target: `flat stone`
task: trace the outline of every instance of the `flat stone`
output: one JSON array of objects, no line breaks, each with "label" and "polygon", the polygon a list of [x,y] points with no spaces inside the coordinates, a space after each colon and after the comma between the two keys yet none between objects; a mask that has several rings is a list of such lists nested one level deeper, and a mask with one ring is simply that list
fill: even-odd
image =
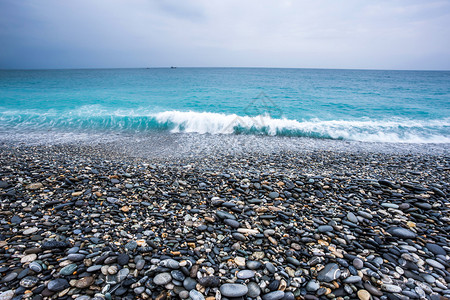
[{"label": "flat stone", "polygon": [[14,296],[15,293],[14,290],[8,290],[6,291],[5,291],[1,293],[0,294],[0,300],[11,300]]},{"label": "flat stone", "polygon": [[67,280],[66,279],[58,278],[60,279],[56,279],[49,281],[47,286],[48,290],[52,291],[53,292],[58,292],[62,291],[70,286]]},{"label": "flat stone", "polygon": [[76,287],[81,289],[89,287],[94,283],[94,278],[90,276],[86,277],[84,277],[76,281],[75,285]]},{"label": "flat stone", "polygon": [[157,285],[165,285],[171,281],[172,279],[172,277],[170,273],[165,272],[163,273],[158,274],[154,277],[153,282]]},{"label": "flat stone", "polygon": [[43,184],[38,182],[39,183],[33,183],[29,184],[24,188],[31,190],[35,190],[43,188]]},{"label": "flat stone", "polygon": [[77,253],[73,253],[68,255],[67,254],[67,259],[74,262],[82,261],[85,257],[85,255],[83,254]]},{"label": "flat stone", "polygon": [[316,280],[311,280],[307,283],[306,287],[306,291],[311,292],[316,292],[320,287],[320,283]]},{"label": "flat stone", "polygon": [[190,277],[186,277],[186,278],[183,282],[183,286],[186,290],[191,291],[189,290],[195,289],[196,285],[197,285],[197,281],[194,279]]},{"label": "flat stone", "polygon": [[117,257],[117,263],[122,266],[123,266],[127,264],[128,264],[130,258],[128,254],[126,253],[120,253]]},{"label": "flat stone", "polygon": [[221,219],[229,219],[236,220],[236,218],[233,214],[223,211],[217,210],[216,213],[217,217],[219,217]]},{"label": "flat stone", "polygon": [[402,290],[401,287],[397,286],[398,285],[387,284],[383,284],[381,287],[382,290],[392,293],[401,293]]},{"label": "flat stone", "polygon": [[392,227],[388,229],[387,232],[396,237],[398,237],[404,239],[412,239],[416,237],[416,234],[410,230],[400,227]]},{"label": "flat stone", "polygon": [[33,253],[33,254],[26,255],[21,258],[21,263],[23,264],[31,262],[35,260],[36,260],[37,256],[37,255]]},{"label": "flat stone", "polygon": [[317,279],[320,281],[326,282],[330,282],[337,279],[341,274],[341,270],[340,270],[338,265],[334,263],[329,263],[331,264],[327,264],[323,270],[318,273]]},{"label": "flat stone", "polygon": [[179,269],[179,262],[173,259],[168,259],[161,261],[159,265],[167,268],[174,269]]},{"label": "flat stone", "polygon": [[227,284],[223,284],[220,288],[220,291],[222,295],[222,296],[229,297],[241,297],[247,294],[248,292],[248,287],[242,284],[235,284],[225,283]]},{"label": "flat stone", "polygon": [[192,289],[189,293],[190,298],[193,300],[203,300],[205,299],[203,295],[203,294],[194,289]]},{"label": "flat stone", "polygon": [[354,275],[356,276],[351,276],[347,278],[344,280],[342,281],[345,283],[356,283],[361,282],[362,278],[358,276]]},{"label": "flat stone", "polygon": [[347,219],[351,222],[357,224],[359,223],[357,222],[359,222],[357,218],[353,212],[348,212],[347,215]]},{"label": "flat stone", "polygon": [[443,255],[445,256],[447,254],[445,250],[439,245],[432,243],[427,243],[426,246],[426,248],[434,254],[437,255]]},{"label": "flat stone", "polygon": [[32,227],[30,228],[29,228],[23,231],[23,234],[26,235],[30,235],[38,231],[40,229],[36,227]]},{"label": "flat stone", "polygon": [[21,286],[28,289],[33,287],[39,282],[39,278],[38,278],[34,276],[28,276],[24,278],[20,281],[20,286]]},{"label": "flat stone", "polygon": [[252,270],[256,270],[262,267],[262,263],[258,261],[253,261],[250,260],[246,261],[246,266],[247,268]]},{"label": "flat stone", "polygon": [[240,270],[236,275],[237,278],[240,279],[247,279],[251,278],[255,276],[256,272],[252,270]]},{"label": "flat stone", "polygon": [[330,232],[334,230],[335,229],[331,226],[327,225],[322,225],[320,226],[319,226],[317,230],[321,233]]},{"label": "flat stone", "polygon": [[247,294],[246,295],[251,298],[255,298],[259,296],[261,292],[261,290],[259,286],[256,282],[249,282],[247,286],[248,290]]},{"label": "flat stone", "polygon": [[220,280],[218,277],[214,276],[206,276],[199,279],[198,280],[201,285],[205,287],[215,287],[219,286],[220,282]]},{"label": "flat stone", "polygon": [[299,261],[293,257],[287,257],[286,261],[288,261],[286,262],[292,264],[297,267],[300,266],[301,262],[300,264],[300,261]]},{"label": "flat stone", "polygon": [[64,276],[68,276],[73,274],[77,268],[77,265],[75,264],[69,264],[61,269],[59,273]]},{"label": "flat stone", "polygon": [[263,300],[279,300],[283,298],[285,294],[285,292],[283,291],[277,290],[279,291],[274,291],[264,295],[262,297]]},{"label": "flat stone", "polygon": [[436,268],[440,269],[445,270],[445,266],[440,263],[437,261],[433,259],[426,259],[425,261],[431,266],[434,268]]},{"label": "flat stone", "polygon": [[41,273],[43,269],[42,265],[39,263],[35,261],[31,262],[28,266],[30,269],[37,273]]}]

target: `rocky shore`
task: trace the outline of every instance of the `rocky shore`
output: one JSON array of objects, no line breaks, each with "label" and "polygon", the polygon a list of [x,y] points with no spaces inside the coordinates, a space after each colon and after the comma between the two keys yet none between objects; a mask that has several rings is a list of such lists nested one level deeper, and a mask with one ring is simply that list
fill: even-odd
[{"label": "rocky shore", "polygon": [[102,147],[74,146],[11,146],[3,143],[0,147],[0,299],[246,299],[447,299],[450,295],[450,222],[449,181],[450,159],[449,155],[391,154],[371,152],[291,151],[169,159],[150,159],[127,157],[119,152],[107,152]]}]

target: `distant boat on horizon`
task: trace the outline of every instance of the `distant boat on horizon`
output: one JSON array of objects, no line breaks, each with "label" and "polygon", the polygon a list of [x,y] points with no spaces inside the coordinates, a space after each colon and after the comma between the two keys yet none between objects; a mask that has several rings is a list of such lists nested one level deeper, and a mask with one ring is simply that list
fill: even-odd
[{"label": "distant boat on horizon", "polygon": [[176,67],[174,66],[169,67],[172,69],[176,69]]}]

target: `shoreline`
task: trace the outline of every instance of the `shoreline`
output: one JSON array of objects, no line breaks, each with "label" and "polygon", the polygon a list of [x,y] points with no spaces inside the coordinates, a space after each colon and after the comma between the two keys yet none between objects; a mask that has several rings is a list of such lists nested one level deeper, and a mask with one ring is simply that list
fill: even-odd
[{"label": "shoreline", "polygon": [[170,149],[159,152],[156,142],[153,157],[143,150],[152,145],[148,140],[127,144],[132,138],[122,138],[116,140],[87,143],[77,146],[72,144],[28,145],[0,143],[1,164],[0,169],[1,228],[0,237],[0,298],[7,299],[22,295],[35,299],[166,299],[173,298],[210,299],[217,297],[232,299],[312,299],[407,299],[415,298],[440,299],[450,296],[450,223],[449,180],[450,160],[447,150],[424,152],[398,148],[382,151],[356,147],[359,143],[312,142],[295,149],[283,138],[267,146],[264,138],[250,137],[243,147],[243,139],[226,137],[213,144],[209,140],[201,149],[198,137],[186,136],[182,139],[171,137],[161,145]]}]

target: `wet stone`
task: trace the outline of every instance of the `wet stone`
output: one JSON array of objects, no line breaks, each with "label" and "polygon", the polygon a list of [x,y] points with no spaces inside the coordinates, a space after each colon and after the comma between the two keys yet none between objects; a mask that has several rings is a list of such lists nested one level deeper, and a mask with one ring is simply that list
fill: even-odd
[{"label": "wet stone", "polygon": [[48,289],[53,292],[59,292],[65,289],[70,286],[67,280],[59,278],[59,279],[50,280],[47,286]]},{"label": "wet stone", "polygon": [[283,291],[275,291],[271,292],[262,296],[262,299],[265,300],[279,300],[283,298],[285,294],[285,292]]},{"label": "wet stone", "polygon": [[447,254],[445,250],[439,245],[431,243],[427,243],[426,246],[426,248],[434,254],[437,255],[445,255]]},{"label": "wet stone", "polygon": [[317,278],[319,281],[330,282],[337,279],[340,276],[341,272],[338,265],[334,263],[330,263],[332,264],[327,264],[323,270],[319,272]]},{"label": "wet stone", "polygon": [[400,227],[392,227],[388,229],[387,232],[396,237],[398,237],[404,239],[414,239],[416,236],[416,234],[410,230]]},{"label": "wet stone", "polygon": [[77,265],[75,264],[69,264],[61,269],[60,272],[61,275],[64,276],[72,275],[75,271],[77,269]]}]

